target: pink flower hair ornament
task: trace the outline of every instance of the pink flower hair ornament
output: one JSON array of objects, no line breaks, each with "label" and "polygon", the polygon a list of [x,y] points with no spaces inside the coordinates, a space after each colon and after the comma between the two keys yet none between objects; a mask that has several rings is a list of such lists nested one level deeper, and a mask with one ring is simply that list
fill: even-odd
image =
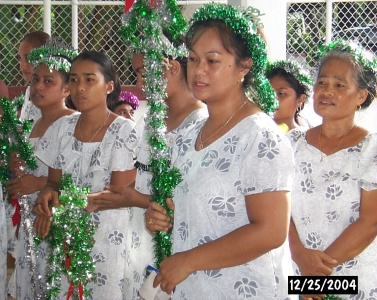
[{"label": "pink flower hair ornament", "polygon": [[119,105],[119,102],[124,102],[130,104],[133,109],[136,110],[139,106],[140,105],[138,97],[132,93],[127,91],[122,91],[120,94],[119,99],[117,104]]}]

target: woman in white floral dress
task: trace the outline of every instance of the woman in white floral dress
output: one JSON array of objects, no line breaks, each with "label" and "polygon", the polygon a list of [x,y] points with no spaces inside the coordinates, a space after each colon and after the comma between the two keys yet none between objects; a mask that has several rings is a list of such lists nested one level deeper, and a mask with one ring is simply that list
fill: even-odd
[{"label": "woman in white floral dress", "polygon": [[[125,290],[125,299],[139,299],[138,291],[146,278],[145,270],[148,265],[153,265],[155,261],[154,256],[152,236],[145,226],[144,217],[144,212],[149,203],[153,190],[151,184],[152,174],[147,170],[150,158],[150,151],[148,143],[147,115],[138,121],[127,140],[127,146],[135,152],[137,172],[135,183],[135,188],[123,188],[119,191],[111,188],[108,189],[120,192],[122,196],[118,199],[119,207],[130,207],[130,221],[127,231],[127,258],[125,268],[126,277]],[[166,140],[169,148],[180,142],[182,135],[200,120],[207,116],[206,105],[193,97],[192,93],[188,90],[186,78],[184,73],[187,62],[184,58],[170,59],[166,70],[167,86],[167,96],[165,100],[168,106],[166,122],[167,129]],[[116,202],[115,196],[107,193],[100,193],[96,195],[88,196],[95,209],[113,209]],[[143,78],[144,74],[144,55],[135,52],[132,58],[132,67],[137,77],[137,86],[141,88],[144,84]]]},{"label": "woman in white floral dress", "polygon": [[[16,293],[12,290],[13,283],[9,285],[10,292],[16,299],[36,299],[42,297],[46,290],[45,272],[47,263],[46,258],[48,250],[48,245],[44,242],[34,248],[34,235],[32,231],[34,218],[32,210],[39,192],[45,185],[47,181],[48,166],[38,159],[36,170],[29,170],[22,159],[13,153],[10,163],[11,170],[14,178],[6,183],[8,193],[17,197],[21,209],[18,233],[15,239],[17,257],[15,265]],[[69,73],[64,69],[63,64],[70,68],[70,58],[59,56],[60,51],[64,52],[67,48],[59,48],[49,43],[40,48],[36,48],[31,51],[29,58],[38,56],[38,61],[31,59],[30,63],[34,66],[30,87],[30,98],[33,104],[41,113],[41,117],[33,122],[32,129],[28,137],[32,147],[37,151],[39,141],[50,126],[61,117],[72,114],[74,111],[65,106],[66,99],[69,95]],[[53,62],[64,60],[65,62],[52,66]],[[39,59],[42,51],[45,59]],[[77,55],[73,50],[71,59]]]},{"label": "woman in white floral dress", "polygon": [[[265,45],[252,18],[244,10],[227,5],[209,4],[204,6],[195,13],[187,37],[190,52],[188,66],[188,83],[196,98],[201,99],[207,103],[209,117],[195,126],[185,137],[178,149],[173,149],[173,164],[181,170],[183,180],[174,191],[173,255],[163,260],[153,284],[169,294],[175,288],[172,299],[290,299],[287,293],[287,275],[291,274],[290,256],[287,238],[289,219],[289,198],[293,175],[293,156],[289,142],[280,131],[274,121],[246,96],[245,92],[252,90],[255,99],[267,110],[272,108],[264,105],[269,98],[271,106],[276,100],[263,73],[266,59]],[[151,230],[165,230],[169,226],[163,209],[152,202],[146,213],[147,226]]]},{"label": "woman in white floral dress", "polygon": [[[62,175],[68,173],[72,174],[73,182],[79,187],[89,187],[91,192],[102,191],[107,184],[120,185],[127,185],[134,181],[135,175],[133,164],[133,154],[125,148],[125,139],[130,133],[134,125],[132,121],[116,115],[108,110],[106,102],[117,100],[120,92],[120,84],[115,70],[110,60],[102,53],[90,51],[82,53],[73,61],[70,76],[70,88],[72,100],[81,113],[67,117],[54,124],[41,141],[37,155],[50,166],[48,178],[49,182],[37,198],[37,202],[42,204],[35,207],[34,212],[41,216],[35,224],[38,233],[44,237],[48,232],[42,221],[50,214],[48,207],[48,202],[58,205],[57,185]],[[127,209],[118,209],[92,213],[92,220],[98,227],[94,236],[95,242],[92,251],[92,256],[95,262],[95,280],[88,284],[89,299],[110,299],[119,300],[123,299],[123,295],[125,255],[125,236],[129,217]],[[60,297],[62,300],[68,289],[67,281],[63,280]]]},{"label": "woman in white floral dress", "polygon": [[314,86],[314,109],[323,120],[321,125],[306,131],[294,130],[289,133],[294,149],[296,169],[292,199],[292,218],[290,232],[290,245],[297,274],[305,275],[336,276],[353,275],[358,277],[358,289],[354,295],[338,295],[344,299],[377,299],[377,241],[376,237],[377,219],[377,135],[368,133],[364,128],[355,125],[355,113],[358,109],[368,107],[376,95],[376,71],[377,60],[372,54],[368,53],[359,46],[342,41],[335,41],[328,46],[320,63],[317,80]]}]

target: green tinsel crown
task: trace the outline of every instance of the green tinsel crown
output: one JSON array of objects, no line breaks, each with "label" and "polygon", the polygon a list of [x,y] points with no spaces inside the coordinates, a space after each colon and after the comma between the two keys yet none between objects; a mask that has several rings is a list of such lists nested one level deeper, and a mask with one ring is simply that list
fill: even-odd
[{"label": "green tinsel crown", "polygon": [[266,70],[266,76],[268,77],[274,70],[278,69],[282,69],[287,73],[293,76],[299,83],[303,87],[305,95],[309,97],[313,86],[313,80],[310,72],[301,65],[293,61],[281,60],[272,62],[268,62]]},{"label": "green tinsel crown", "polygon": [[341,39],[337,39],[326,45],[322,45],[324,44],[319,45],[318,50],[317,56],[318,61],[326,55],[329,51],[335,50],[339,50],[344,52],[348,52],[354,55],[356,61],[360,63],[364,68],[369,69],[373,72],[376,77],[377,75],[377,57],[371,52],[367,50],[363,47],[354,41],[346,41]]},{"label": "green tinsel crown", "polygon": [[[236,35],[242,39],[247,47],[249,55],[253,62],[251,70],[251,82],[249,86],[245,86],[245,91],[247,95],[252,97],[255,102],[267,113],[271,113],[279,106],[275,95],[265,75],[265,71],[267,64],[267,52],[266,45],[259,31],[263,27],[259,17],[262,15],[258,9],[251,7],[244,8],[223,4],[209,3],[196,10],[190,22],[191,29],[195,26],[195,23],[208,20],[219,20],[223,22],[233,30]],[[188,38],[192,39],[191,32],[189,29]]]},{"label": "green tinsel crown", "polygon": [[51,38],[46,44],[41,47],[33,49],[28,56],[28,61],[35,67],[44,64],[48,66],[51,72],[54,69],[58,71],[62,71],[69,72],[71,67],[71,62],[77,55],[77,51],[72,48],[61,41],[60,39],[56,38],[55,39]]}]

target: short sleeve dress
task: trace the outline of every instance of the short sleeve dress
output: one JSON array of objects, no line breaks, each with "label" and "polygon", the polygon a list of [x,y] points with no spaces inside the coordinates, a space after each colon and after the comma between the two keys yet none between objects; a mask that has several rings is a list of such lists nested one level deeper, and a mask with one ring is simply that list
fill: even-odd
[{"label": "short sleeve dress", "polygon": [[41,112],[39,108],[34,105],[30,99],[30,86],[28,86],[25,93],[24,98],[24,102],[21,109],[20,118],[22,120],[30,120],[35,123],[37,120],[41,118]]},{"label": "short sleeve dress", "polygon": [[[294,172],[292,149],[288,140],[269,116],[263,113],[257,113],[244,119],[220,138],[202,150],[196,151],[195,144],[198,134],[205,121],[200,122],[197,126],[181,139],[178,152],[173,151],[173,164],[180,169],[184,180],[176,187],[173,198],[175,205],[173,235],[173,253],[185,251],[217,239],[249,223],[244,196],[260,193],[284,190],[290,192]],[[214,270],[198,271],[193,273],[177,286],[172,299],[215,299],[219,300],[240,299],[298,299],[287,294],[287,283],[288,275],[293,275],[288,244],[287,240],[283,245],[253,260],[238,266]]]},{"label": "short sleeve dress", "polygon": [[[368,134],[358,145],[343,149],[329,156],[325,156],[321,162],[321,151],[306,142],[306,132],[301,130],[292,130],[287,134],[293,146],[296,168],[292,197],[292,217],[301,241],[306,248],[323,251],[350,225],[359,218],[361,188],[367,191],[377,189],[377,134]],[[339,276],[354,275],[358,276],[358,295],[338,295],[343,299],[377,299],[377,239],[375,239],[362,253],[350,260],[334,268],[332,275]],[[296,274],[300,274],[297,266],[294,264]]]},{"label": "short sleeve dress", "polygon": [[[125,299],[140,299],[138,295],[138,291],[145,279],[145,270],[148,265],[153,265],[155,260],[153,256],[153,249],[154,245],[152,236],[146,228],[144,218],[144,209],[135,207],[130,208],[130,223],[127,229],[127,257],[125,269],[126,274]],[[148,138],[147,130],[145,126],[146,121],[144,117],[136,125],[131,134],[127,142],[128,147],[135,149],[136,157],[137,174],[135,184],[135,189],[141,193],[150,195],[153,194],[151,183],[152,174],[148,171],[148,167],[150,155],[147,136]],[[182,139],[180,138],[185,135],[197,122],[208,116],[207,108],[203,108],[194,111],[186,117],[184,121],[176,128],[166,134],[166,140],[169,150]]]},{"label": "short sleeve dress", "polygon": [[[49,166],[56,169],[61,169],[64,174],[68,173],[72,174],[73,181],[79,188],[89,187],[91,192],[102,191],[106,184],[110,183],[112,171],[125,171],[133,168],[133,154],[125,146],[125,141],[135,124],[131,121],[121,117],[117,117],[108,128],[101,142],[84,143],[74,138],[74,131],[80,114],[75,113],[70,116],[59,119],[46,133],[40,141],[38,156]],[[126,245],[125,240],[129,217],[128,209],[116,209],[92,213],[92,220],[98,227],[94,236],[95,242],[92,252],[92,256],[95,262],[96,277],[94,282],[89,283],[87,287],[90,293],[89,299],[123,299],[124,271]],[[62,278],[62,286],[61,299],[68,289],[68,283]]]}]

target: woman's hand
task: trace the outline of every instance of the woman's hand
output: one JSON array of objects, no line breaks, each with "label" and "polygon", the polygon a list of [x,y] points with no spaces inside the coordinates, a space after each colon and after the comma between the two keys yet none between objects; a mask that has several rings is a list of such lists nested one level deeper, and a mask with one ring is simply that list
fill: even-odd
[{"label": "woman's hand", "polygon": [[125,198],[123,194],[123,188],[126,189],[131,187],[113,187],[112,191],[105,190],[105,191],[94,193],[88,195],[88,204],[86,208],[87,211],[90,212],[119,208],[126,207]]},{"label": "woman's hand", "polygon": [[8,194],[15,195],[18,197],[31,194],[37,191],[45,184],[41,184],[42,180],[45,183],[47,179],[46,177],[37,177],[33,175],[29,174],[26,174],[19,177],[14,178],[5,183]]},{"label": "woman's hand", "polygon": [[44,216],[51,217],[51,211],[50,206],[59,206],[60,202],[59,204],[58,192],[51,187],[45,187],[39,194],[36,200],[36,203],[33,208],[33,213],[38,216]]},{"label": "woman's hand", "polygon": [[300,254],[296,256],[296,260],[295,261],[299,268],[302,275],[309,276],[330,276],[332,273],[332,268],[337,265],[337,261],[327,254],[321,251],[304,248],[302,248]]},{"label": "woman's hand", "polygon": [[[170,224],[170,219],[167,215],[166,210],[156,202],[150,202],[150,203],[145,213],[145,217],[146,227],[147,227],[149,231],[153,232],[158,231],[168,231],[172,226],[171,222]],[[166,200],[168,207],[172,210],[174,210],[174,205],[173,201],[170,198]]]},{"label": "woman's hand", "polygon": [[25,161],[21,158],[20,159],[19,155],[17,151],[11,153],[10,158],[9,165],[11,173],[12,171],[13,176],[21,176],[25,174],[21,169],[21,167],[25,167],[26,165]]},{"label": "woman's hand", "polygon": [[161,290],[169,294],[174,290],[175,286],[187,278],[192,272],[189,267],[190,265],[188,262],[189,255],[189,251],[184,252],[180,252],[173,255],[169,257],[164,259],[160,265],[159,273],[156,276],[154,281],[153,286],[156,287],[160,284]]},{"label": "woman's hand", "polygon": [[34,229],[36,232],[37,236],[44,238],[48,235],[50,229],[51,223],[51,217],[50,217],[43,215],[38,215],[35,220],[34,223]]}]

